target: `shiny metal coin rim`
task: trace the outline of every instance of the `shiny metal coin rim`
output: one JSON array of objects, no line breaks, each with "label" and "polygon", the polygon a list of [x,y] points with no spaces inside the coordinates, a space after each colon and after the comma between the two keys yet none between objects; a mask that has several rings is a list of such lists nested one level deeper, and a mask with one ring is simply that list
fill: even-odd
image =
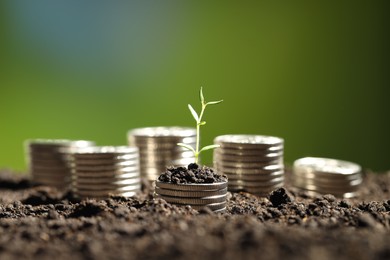
[{"label": "shiny metal coin rim", "polygon": [[220,161],[216,160],[218,161],[214,161],[214,165],[218,166],[216,167],[229,168],[249,169],[259,169],[272,165],[283,165],[283,161],[281,160],[275,160],[271,162],[265,162],[247,163],[232,162],[224,161]]},{"label": "shiny metal coin rim", "polygon": [[227,193],[219,196],[207,197],[200,198],[176,197],[160,195],[157,195],[157,198],[159,198],[163,199],[169,203],[179,204],[190,205],[194,205],[205,206],[209,204],[218,203],[227,201]]},{"label": "shiny metal coin rim", "polygon": [[214,164],[214,168],[217,172],[221,172],[225,174],[251,174],[268,174],[274,172],[280,171],[284,171],[284,166],[283,164],[279,164],[269,165],[265,167],[259,168],[250,169],[240,168],[228,167],[224,167],[218,166]]},{"label": "shiny metal coin rim", "polygon": [[103,185],[103,187],[100,187],[96,185],[89,185],[85,187],[84,186],[80,187],[80,185],[75,185],[73,182],[72,185],[72,189],[78,192],[99,192],[97,191],[106,192],[110,192],[108,191],[115,192],[124,192],[137,191],[141,189],[141,184],[128,185],[116,187],[112,186],[112,187],[107,185]]},{"label": "shiny metal coin rim", "polygon": [[351,181],[362,178],[362,174],[360,172],[355,174],[348,175],[344,175],[328,173],[315,172],[311,171],[310,172],[306,171],[296,170],[296,169],[292,171],[291,176],[296,176],[304,178],[312,179],[329,180],[339,181],[346,182]]},{"label": "shiny metal coin rim", "polygon": [[280,172],[276,172],[267,174],[232,174],[221,172],[221,174],[223,174],[227,176],[229,180],[235,180],[254,181],[266,181],[281,177],[286,175],[285,174],[284,171],[278,171]]},{"label": "shiny metal coin rim", "polygon": [[314,157],[304,157],[294,161],[293,166],[294,169],[302,169],[307,171],[327,173],[343,175],[352,175],[362,171],[361,166],[355,163],[347,161],[335,159],[328,158]]},{"label": "shiny metal coin rim", "polygon": [[188,184],[178,184],[162,182],[156,179],[155,183],[156,187],[163,189],[178,191],[218,191],[222,189],[227,188],[228,184],[228,181],[221,182],[215,183],[206,183],[198,184],[194,183]]},{"label": "shiny metal coin rim", "polygon": [[246,187],[261,188],[265,188],[277,185],[283,183],[284,183],[284,177],[283,177],[270,181],[265,181],[267,182],[259,181],[253,181],[235,180],[229,180],[228,185],[229,186],[239,186]]},{"label": "shiny metal coin rim", "polygon": [[164,189],[157,186],[155,188],[155,193],[159,195],[171,196],[178,197],[184,197],[191,198],[189,197],[197,198],[214,196],[226,194],[227,192],[227,188],[224,188],[219,190],[215,190],[209,191],[210,190],[200,191],[186,191],[178,190]]},{"label": "shiny metal coin rim", "polygon": [[219,144],[223,147],[234,147],[236,148],[240,147],[250,149],[250,148],[269,147],[275,146],[284,145],[284,139],[279,137],[272,136],[258,135],[221,135],[214,138],[214,143]]},{"label": "shiny metal coin rim", "polygon": [[127,135],[128,137],[132,136],[137,137],[155,137],[174,136],[183,137],[192,136],[196,135],[196,129],[191,127],[171,126],[159,126],[155,127],[151,127],[135,128],[128,131]]}]

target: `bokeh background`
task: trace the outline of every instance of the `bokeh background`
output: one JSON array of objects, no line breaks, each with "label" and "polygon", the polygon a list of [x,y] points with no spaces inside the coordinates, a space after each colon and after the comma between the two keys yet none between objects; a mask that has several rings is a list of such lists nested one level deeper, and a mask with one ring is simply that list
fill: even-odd
[{"label": "bokeh background", "polygon": [[[22,142],[29,138],[61,138],[94,140],[101,145],[115,145],[126,144],[126,132],[134,127],[174,125],[193,126],[194,122],[187,108],[189,102],[199,109],[198,90],[202,85],[207,100],[225,99],[221,105],[210,107],[206,112],[205,118],[208,123],[202,130],[202,144],[210,144],[214,137],[221,134],[259,134],[279,136],[285,138],[285,157],[287,164],[302,156],[322,156],[354,161],[368,168],[380,171],[390,169],[389,150],[390,145],[388,63],[389,10],[387,1],[291,1],[284,3],[277,1],[230,2],[226,1],[31,1],[7,0],[0,3],[0,168],[6,167],[22,171],[26,169]],[[208,165],[211,161],[211,151],[202,159]]]}]

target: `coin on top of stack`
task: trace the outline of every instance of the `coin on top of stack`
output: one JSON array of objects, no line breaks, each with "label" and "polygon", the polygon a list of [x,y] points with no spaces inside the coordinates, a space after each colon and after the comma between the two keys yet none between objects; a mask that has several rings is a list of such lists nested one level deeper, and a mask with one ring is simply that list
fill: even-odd
[{"label": "coin on top of stack", "polygon": [[292,184],[296,187],[313,193],[322,194],[331,194],[337,197],[351,198],[357,196],[359,187],[363,181],[361,170],[361,166],[355,163],[334,159],[310,157],[306,157],[296,160],[293,165]]},{"label": "coin on top of stack", "polygon": [[32,181],[35,183],[55,187],[62,190],[69,188],[71,181],[71,174],[69,166],[66,159],[61,151],[63,149],[86,147],[94,145],[94,142],[90,141],[78,140],[50,139],[33,139],[25,141],[25,147],[29,171],[32,177]]},{"label": "coin on top of stack", "polygon": [[185,166],[194,161],[194,156],[192,152],[187,150],[184,148],[177,145],[177,143],[183,143],[195,147],[196,141],[196,131],[194,128],[180,127],[148,127],[146,128],[141,128],[130,130],[128,133],[128,137],[129,145],[138,147],[140,154],[140,164],[141,176],[146,177],[149,181],[153,181],[165,170],[167,166],[175,165],[176,166]]},{"label": "coin on top of stack", "polygon": [[231,191],[246,191],[261,196],[266,195],[270,192],[284,185],[284,165],[283,160],[284,140],[278,137],[257,135],[223,135],[215,138],[213,143],[221,146],[214,150],[214,157],[213,159],[214,167],[219,174],[225,174],[228,178],[228,189]]},{"label": "coin on top of stack", "polygon": [[104,198],[110,195],[118,195],[126,197],[134,196],[141,188],[141,184],[139,168],[139,153],[137,147],[119,146],[102,146],[98,147],[90,147],[77,149],[73,149],[70,157],[73,176],[72,189],[76,196],[83,198]]},{"label": "coin on top of stack", "polygon": [[171,204],[179,206],[189,205],[193,208],[197,210],[206,207],[215,212],[222,212],[226,210],[227,192],[227,181],[216,183],[204,183],[198,184],[194,183],[186,184],[177,184],[162,182],[157,179],[156,184],[155,193],[157,198],[161,198]]}]

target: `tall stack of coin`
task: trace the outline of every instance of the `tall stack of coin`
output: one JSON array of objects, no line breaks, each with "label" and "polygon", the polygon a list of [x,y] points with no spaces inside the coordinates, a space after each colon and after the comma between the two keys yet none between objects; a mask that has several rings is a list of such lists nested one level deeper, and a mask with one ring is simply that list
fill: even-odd
[{"label": "tall stack of coin", "polygon": [[355,163],[333,159],[309,157],[302,158],[295,161],[293,166],[292,183],[295,187],[306,190],[310,192],[322,194],[332,194],[338,197],[350,198],[356,196],[361,183],[363,182],[361,171],[361,167]]},{"label": "tall stack of coin", "polygon": [[140,151],[140,163],[141,175],[152,181],[156,180],[161,173],[165,171],[166,167],[171,165],[180,166],[185,166],[195,161],[194,154],[184,148],[177,145],[177,143],[183,143],[193,147],[195,147],[196,141],[196,131],[194,128],[176,127],[150,127],[146,128],[141,128],[130,130],[128,133],[128,140],[130,145],[137,146]]},{"label": "tall stack of coin", "polygon": [[139,168],[139,153],[137,147],[113,146],[103,146],[101,147],[90,147],[73,150],[71,156],[71,161],[73,177],[72,187],[74,194],[82,198],[88,197],[101,198],[108,197],[110,194],[128,197],[134,196],[141,188],[141,184]]},{"label": "tall stack of coin", "polygon": [[78,141],[53,139],[37,139],[33,140],[27,140],[25,143],[25,147],[27,154],[27,159],[29,167],[29,171],[32,177],[32,182],[39,184],[51,186],[61,189],[69,188],[71,180],[71,173],[66,159],[61,151],[61,150],[65,148],[67,149],[81,147],[86,147],[94,145],[94,142],[88,141]]},{"label": "tall stack of coin", "polygon": [[180,206],[189,205],[193,208],[197,210],[206,207],[215,212],[222,212],[226,210],[227,190],[227,182],[200,184],[179,184],[165,183],[158,180],[157,179],[156,184],[155,192],[158,198],[161,198],[167,201],[168,203]]},{"label": "tall stack of coin", "polygon": [[255,135],[223,135],[215,138],[214,143],[221,146],[214,150],[214,168],[220,174],[228,175],[228,189],[231,191],[246,191],[260,196],[265,195],[277,188],[283,186],[284,182],[284,165],[283,160],[284,140],[278,137]]}]

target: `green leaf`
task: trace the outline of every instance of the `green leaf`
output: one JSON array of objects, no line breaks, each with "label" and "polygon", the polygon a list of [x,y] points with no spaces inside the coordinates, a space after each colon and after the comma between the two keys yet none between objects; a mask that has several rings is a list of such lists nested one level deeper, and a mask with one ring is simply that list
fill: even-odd
[{"label": "green leaf", "polygon": [[198,152],[200,153],[204,151],[214,149],[220,147],[220,145],[209,145],[204,147]]},{"label": "green leaf", "polygon": [[199,93],[200,100],[203,105],[205,101],[202,88],[201,86]]},{"label": "green leaf", "polygon": [[222,100],[218,100],[220,101],[215,101],[207,102],[206,105],[211,105],[218,104],[224,101]]},{"label": "green leaf", "polygon": [[188,106],[188,107],[194,118],[197,122],[199,121],[199,117],[195,110],[193,108],[189,103]]},{"label": "green leaf", "polygon": [[185,148],[191,151],[195,154],[196,153],[193,147],[190,146],[186,144],[182,143],[177,143],[177,145]]},{"label": "green leaf", "polygon": [[202,126],[206,124],[206,121],[203,121],[198,124],[201,126]]}]

